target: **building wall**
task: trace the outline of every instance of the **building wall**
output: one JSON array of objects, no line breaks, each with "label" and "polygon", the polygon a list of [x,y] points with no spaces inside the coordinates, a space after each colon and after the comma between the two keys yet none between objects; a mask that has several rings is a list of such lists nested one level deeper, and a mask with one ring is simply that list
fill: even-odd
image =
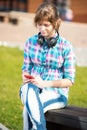
[{"label": "building wall", "polygon": [[32,13],[36,13],[35,12],[37,8],[43,1],[44,0],[28,0],[27,7],[27,11]]},{"label": "building wall", "polygon": [[13,10],[18,11],[22,11],[26,12],[27,10],[27,0],[0,0],[0,11],[9,11]]},{"label": "building wall", "polygon": [[80,14],[87,13],[87,0],[71,0],[71,8],[73,9],[75,14]]},{"label": "building wall", "polygon": [[[13,10],[18,11],[22,11],[31,13],[35,13],[35,12],[37,8],[44,0],[0,0],[0,11],[9,11]],[[83,22],[87,23],[87,0],[71,0],[71,8],[73,11],[73,16],[74,14],[73,21],[79,22]],[[54,0],[50,0],[48,1],[52,1]]]},{"label": "building wall", "polygon": [[[76,22],[82,22],[87,23],[87,0],[71,0],[71,5],[70,6],[73,11],[73,21]],[[30,12],[35,13],[35,12],[37,8],[43,1],[44,0],[28,0],[28,2],[27,11]],[[48,0],[51,1],[53,0]]]},{"label": "building wall", "polygon": [[87,23],[87,0],[71,0],[71,9],[72,7],[74,18],[73,16],[73,21],[79,22],[83,22]]}]

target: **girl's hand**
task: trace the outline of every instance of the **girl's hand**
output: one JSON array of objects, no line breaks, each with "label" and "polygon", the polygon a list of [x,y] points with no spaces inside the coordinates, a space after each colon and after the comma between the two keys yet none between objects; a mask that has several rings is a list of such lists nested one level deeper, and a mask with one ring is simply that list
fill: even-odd
[{"label": "girl's hand", "polygon": [[[30,81],[30,79],[26,77],[30,75],[28,72],[23,72],[22,75],[23,83],[31,82]],[[25,75],[26,75],[26,76],[25,77]]]},{"label": "girl's hand", "polygon": [[38,76],[33,79],[30,79],[30,81],[31,83],[36,85],[37,87],[41,88],[48,87],[52,87],[52,81],[47,81],[40,79],[42,78]]}]

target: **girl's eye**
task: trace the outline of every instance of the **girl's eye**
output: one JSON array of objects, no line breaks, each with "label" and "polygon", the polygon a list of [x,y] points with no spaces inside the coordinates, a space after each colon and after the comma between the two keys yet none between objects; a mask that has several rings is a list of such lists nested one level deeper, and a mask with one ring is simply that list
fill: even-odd
[{"label": "girl's eye", "polygon": [[49,24],[44,24],[45,27],[49,27],[51,25]]}]

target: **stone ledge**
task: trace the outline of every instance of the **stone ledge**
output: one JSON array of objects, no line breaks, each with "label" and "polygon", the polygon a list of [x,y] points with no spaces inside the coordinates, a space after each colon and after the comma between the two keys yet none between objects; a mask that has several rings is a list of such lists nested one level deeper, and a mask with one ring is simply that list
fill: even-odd
[{"label": "stone ledge", "polygon": [[8,12],[2,12],[4,11],[0,12],[0,21],[3,22],[8,22],[9,20],[9,16],[8,18],[9,14]]},{"label": "stone ledge", "polygon": [[0,123],[0,130],[10,130],[4,126]]}]

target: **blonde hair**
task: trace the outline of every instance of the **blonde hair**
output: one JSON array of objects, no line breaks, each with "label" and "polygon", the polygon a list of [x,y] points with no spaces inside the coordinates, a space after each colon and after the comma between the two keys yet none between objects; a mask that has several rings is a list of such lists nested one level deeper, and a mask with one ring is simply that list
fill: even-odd
[{"label": "blonde hair", "polygon": [[34,20],[35,25],[36,27],[39,22],[40,24],[40,22],[45,20],[50,22],[53,26],[55,29],[56,30],[58,31],[61,21],[59,17],[59,14],[57,9],[55,5],[51,3],[45,2],[41,4],[38,8],[36,12],[36,14]]}]

